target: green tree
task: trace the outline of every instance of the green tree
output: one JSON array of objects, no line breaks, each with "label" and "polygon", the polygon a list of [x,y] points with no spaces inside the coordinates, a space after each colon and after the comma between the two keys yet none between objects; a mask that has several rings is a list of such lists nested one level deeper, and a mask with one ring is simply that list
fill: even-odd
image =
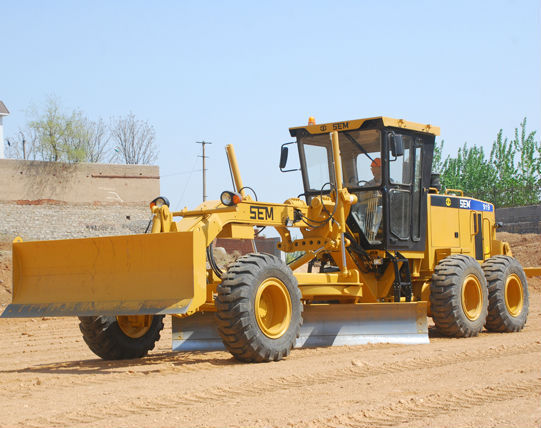
[{"label": "green tree", "polygon": [[517,189],[517,197],[521,204],[525,205],[538,203],[541,199],[541,146],[539,142],[535,140],[535,136],[536,132],[534,131],[528,133],[526,129],[527,120],[525,117],[520,125],[520,131],[516,127],[514,140],[511,142],[519,156],[517,164],[517,179],[520,185]]},{"label": "green tree", "polygon": [[434,146],[433,162],[432,169],[434,173],[441,173],[443,170],[443,159],[442,161],[443,151],[444,141],[443,139],[439,145],[437,141],[436,142]]},{"label": "green tree", "polygon": [[440,146],[436,145],[434,161],[434,167],[440,169],[442,186],[446,189],[462,189],[466,195],[492,202],[498,207],[527,205],[541,202],[541,148],[539,142],[535,140],[535,131],[530,132],[526,130],[526,117],[515,131],[514,139],[510,140],[503,136],[503,129],[499,131],[490,151],[490,157],[486,157],[482,147],[473,146],[469,148],[466,143],[458,150],[456,158],[449,156],[441,163],[441,154],[443,150],[443,140]]},{"label": "green tree", "polygon": [[39,159],[47,161],[54,161],[73,162],[84,161],[86,157],[84,142],[86,138],[87,131],[85,127],[85,119],[80,111],[74,110],[70,115],[63,112],[59,103],[55,98],[49,97],[46,102],[45,108],[43,112],[34,114],[34,119],[28,122],[28,128],[32,131],[35,136],[35,150]]},{"label": "green tree", "polygon": [[58,100],[54,96],[49,96],[42,109],[35,107],[31,108],[28,113],[30,117],[24,129],[19,130],[15,136],[8,139],[8,156],[19,159],[38,160],[58,162],[96,162],[105,161],[107,156],[110,137],[109,130],[103,120],[91,121],[79,110],[74,110],[70,113],[66,113],[62,108]]}]

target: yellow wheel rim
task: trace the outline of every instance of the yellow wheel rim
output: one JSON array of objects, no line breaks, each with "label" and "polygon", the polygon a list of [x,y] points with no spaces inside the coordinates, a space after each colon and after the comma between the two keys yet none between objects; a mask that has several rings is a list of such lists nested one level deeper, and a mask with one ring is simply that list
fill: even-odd
[{"label": "yellow wheel rim", "polygon": [[508,311],[511,316],[516,317],[522,312],[524,302],[523,297],[523,288],[522,283],[519,277],[515,274],[511,274],[506,280],[505,289],[505,303]]},{"label": "yellow wheel rim", "polygon": [[283,282],[276,278],[269,278],[262,282],[257,291],[255,302],[255,316],[259,327],[266,336],[272,339],[276,339],[282,336],[287,330],[291,321],[292,305],[290,296],[286,286]]},{"label": "yellow wheel rim", "polygon": [[135,339],[139,338],[145,335],[150,329],[152,321],[152,315],[131,315],[127,316],[116,316],[119,327],[124,334],[129,337]]},{"label": "yellow wheel rim", "polygon": [[483,299],[482,286],[478,278],[475,275],[471,274],[465,278],[462,288],[462,307],[466,316],[469,320],[474,321],[478,319],[483,309]]}]

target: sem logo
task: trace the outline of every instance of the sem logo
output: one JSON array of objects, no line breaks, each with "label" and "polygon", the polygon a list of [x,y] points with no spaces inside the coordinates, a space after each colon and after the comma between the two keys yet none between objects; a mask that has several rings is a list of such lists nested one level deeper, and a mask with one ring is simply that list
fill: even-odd
[{"label": "sem logo", "polygon": [[446,198],[445,202],[446,206],[451,206],[451,200],[450,198]]},{"label": "sem logo", "polygon": [[255,206],[251,206],[250,209],[250,219],[255,220],[274,220],[274,218],[273,207]]},{"label": "sem logo", "polygon": [[469,209],[471,206],[471,200],[460,199],[460,208],[465,208]]}]

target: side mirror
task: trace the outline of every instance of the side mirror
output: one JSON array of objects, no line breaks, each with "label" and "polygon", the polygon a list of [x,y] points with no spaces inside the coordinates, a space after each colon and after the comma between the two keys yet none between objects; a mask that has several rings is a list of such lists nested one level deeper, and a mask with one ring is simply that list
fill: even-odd
[{"label": "side mirror", "polygon": [[279,166],[281,172],[287,172],[300,170],[298,168],[296,169],[283,169],[286,167],[288,158],[288,148],[287,146],[291,144],[296,144],[296,142],[290,142],[282,144],[281,149],[280,159]]},{"label": "side mirror", "polygon": [[392,133],[390,142],[391,148],[390,146],[392,156],[396,158],[396,157],[403,156],[404,154],[404,147],[402,137],[402,135],[393,134]]},{"label": "side mirror", "polygon": [[286,146],[282,146],[281,149],[280,159],[279,166],[280,170],[283,170],[285,167],[287,163],[288,157],[288,147]]}]

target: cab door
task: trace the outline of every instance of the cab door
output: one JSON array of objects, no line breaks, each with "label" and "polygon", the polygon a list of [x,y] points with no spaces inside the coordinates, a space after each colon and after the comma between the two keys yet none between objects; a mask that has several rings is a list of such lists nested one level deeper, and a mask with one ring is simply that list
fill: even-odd
[{"label": "cab door", "polygon": [[404,150],[403,155],[394,157],[389,150],[387,168],[388,178],[387,207],[386,211],[387,225],[387,248],[401,250],[409,249],[423,251],[425,246],[426,200],[426,193],[423,176],[426,176],[426,163],[431,163],[432,157],[426,155],[426,151],[422,136],[403,133],[402,138]]}]

